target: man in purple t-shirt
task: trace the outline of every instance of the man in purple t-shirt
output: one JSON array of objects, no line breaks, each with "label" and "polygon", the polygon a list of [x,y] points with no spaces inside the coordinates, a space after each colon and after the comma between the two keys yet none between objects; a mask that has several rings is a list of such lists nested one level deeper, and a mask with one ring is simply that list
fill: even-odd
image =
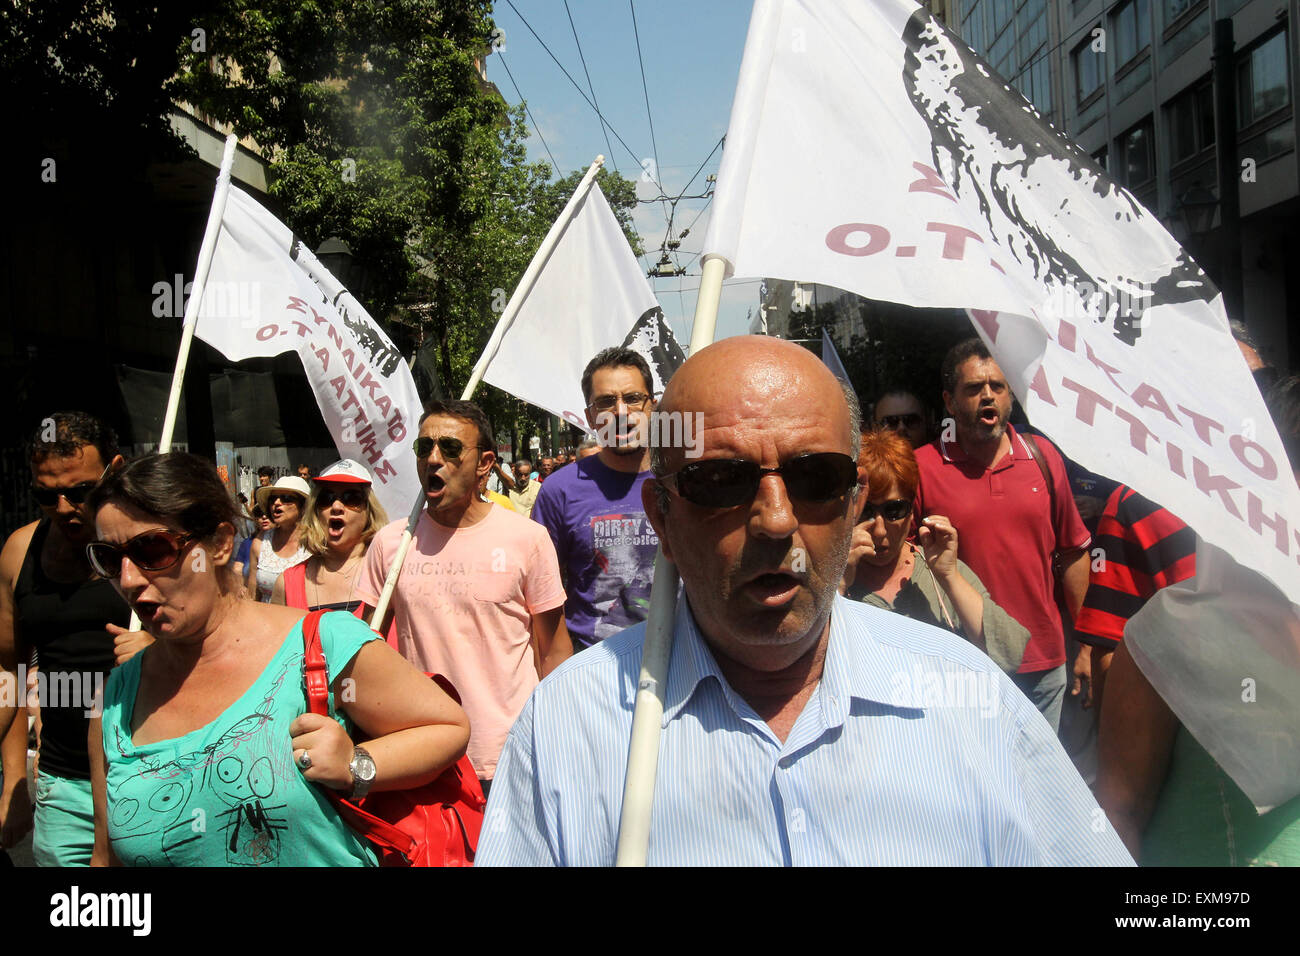
[{"label": "man in purple t-shirt", "polygon": [[537,495],[531,517],[549,530],[565,580],[565,619],[576,652],[646,618],[658,539],[641,505],[641,486],[650,473],[646,423],[654,407],[651,372],[644,358],[633,349],[619,347],[599,352],[586,367],[582,381],[587,420],[600,439],[600,452],[553,471]]}]

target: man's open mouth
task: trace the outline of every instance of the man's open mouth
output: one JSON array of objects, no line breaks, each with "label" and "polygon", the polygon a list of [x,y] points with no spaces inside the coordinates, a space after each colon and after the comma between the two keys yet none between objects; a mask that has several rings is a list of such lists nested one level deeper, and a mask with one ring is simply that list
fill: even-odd
[{"label": "man's open mouth", "polygon": [[143,624],[148,624],[154,621],[161,606],[158,602],[148,601],[137,601],[132,604],[133,609]]},{"label": "man's open mouth", "polygon": [[439,474],[430,474],[427,479],[426,484],[426,491],[430,493],[439,494],[445,489],[446,482]]},{"label": "man's open mouth", "polygon": [[802,585],[801,580],[793,574],[782,572],[773,572],[759,575],[744,585],[743,589],[755,602],[768,607],[781,607],[791,602],[797,595]]}]

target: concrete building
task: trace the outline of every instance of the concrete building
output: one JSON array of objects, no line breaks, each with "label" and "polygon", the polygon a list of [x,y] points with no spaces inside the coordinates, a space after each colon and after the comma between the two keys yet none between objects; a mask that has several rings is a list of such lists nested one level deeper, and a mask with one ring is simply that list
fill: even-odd
[{"label": "concrete building", "polygon": [[[1245,319],[1267,362],[1300,368],[1300,330],[1289,318],[1300,306],[1300,277],[1291,266],[1297,259],[1296,225],[1300,224],[1300,189],[1293,89],[1298,43],[1290,24],[1300,13],[1300,0],[936,0],[929,5],[961,37],[1152,211],[1216,281],[1222,281],[1228,256],[1240,256]],[[1240,190],[1240,243],[1226,243],[1219,203],[1212,64],[1213,24],[1220,17],[1233,19]]]}]

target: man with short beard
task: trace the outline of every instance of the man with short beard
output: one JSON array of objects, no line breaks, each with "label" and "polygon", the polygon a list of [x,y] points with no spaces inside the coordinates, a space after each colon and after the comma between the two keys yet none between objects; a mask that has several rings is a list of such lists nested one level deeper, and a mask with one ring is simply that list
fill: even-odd
[{"label": "man with short beard", "polygon": [[[648,865],[686,866],[835,865],[1131,865],[1131,860],[1050,730],[992,661],[957,635],[839,595],[858,509],[856,403],[818,359],[797,344],[758,336],[729,338],[694,353],[672,377],[661,407],[703,417],[699,458],[688,458],[682,448],[654,449],[654,478],[643,483],[643,504],[682,580],[663,692],[662,736],[647,852]],[[630,733],[646,628],[642,622],[567,662],[535,690],[505,741],[475,865],[610,866],[615,860]]]},{"label": "man with short beard", "polygon": [[[1067,607],[1077,617],[1088,586],[1090,536],[1076,509],[1062,458],[1050,442],[1019,435],[1009,423],[1012,395],[1002,371],[982,341],[973,337],[952,347],[942,364],[943,399],[954,428],[915,452],[921,476],[914,505],[918,518],[933,514],[946,515],[959,532],[959,556],[985,584],[993,600],[1030,631],[1030,640],[1015,682],[1053,726],[1058,728],[1066,681],[1064,632],[1054,595],[1054,554],[1060,563]],[[1088,656],[1081,653],[1076,671],[1085,680]],[[1051,477],[1051,489],[1044,479],[1043,467]]]},{"label": "man with short beard", "polygon": [[566,622],[576,652],[644,619],[647,611],[658,539],[641,504],[641,486],[649,476],[648,420],[654,408],[652,376],[646,360],[633,349],[620,347],[603,350],[588,363],[582,378],[587,420],[602,444],[599,453],[552,472],[536,498],[531,517],[542,524],[550,534],[566,578]]},{"label": "man with short beard", "polygon": [[[35,648],[47,697],[41,701],[41,729],[35,799],[33,853],[38,866],[89,865],[94,842],[94,826],[87,737],[94,693],[115,663],[114,636],[125,634],[130,610],[109,581],[95,577],[86,556],[85,546],[95,538],[95,529],[85,504],[88,495],[108,471],[123,465],[113,430],[83,412],[58,412],[40,421],[28,446],[33,492],[44,517],[12,533],[0,552],[0,676],[15,687],[18,664],[28,664]],[[14,806],[15,790],[25,779],[25,767],[6,767],[4,793],[0,797],[0,815],[5,815],[4,842],[21,837],[15,824],[26,808]],[[0,739],[8,733],[17,709],[0,700]]]}]

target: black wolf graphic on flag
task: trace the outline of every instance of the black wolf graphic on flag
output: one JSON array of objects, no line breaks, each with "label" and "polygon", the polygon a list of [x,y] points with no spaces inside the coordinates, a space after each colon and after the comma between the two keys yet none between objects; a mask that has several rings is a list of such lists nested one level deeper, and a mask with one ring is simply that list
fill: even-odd
[{"label": "black wolf graphic on flag", "polygon": [[[1125,225],[1152,217],[1130,192],[1112,180],[1097,163],[1043,120],[1034,107],[926,10],[920,8],[910,18],[902,35],[907,46],[903,80],[912,104],[931,130],[933,166],[956,195],[973,194],[991,232],[1005,251],[1030,269],[1049,289],[1087,283],[1099,290],[1102,320],[1110,320],[1117,340],[1134,347],[1142,333],[1142,313],[1152,306],[1212,300],[1218,292],[1198,265],[1181,248],[1168,258],[1164,249],[1144,249],[1117,256],[1115,250],[1124,248]],[[1075,188],[1065,192],[1059,184],[1068,182]]]},{"label": "black wolf graphic on flag", "polygon": [[652,386],[656,396],[660,395],[672,375],[685,360],[685,355],[667,323],[661,308],[654,306],[641,315],[621,345],[639,352],[646,360],[654,378]]}]

